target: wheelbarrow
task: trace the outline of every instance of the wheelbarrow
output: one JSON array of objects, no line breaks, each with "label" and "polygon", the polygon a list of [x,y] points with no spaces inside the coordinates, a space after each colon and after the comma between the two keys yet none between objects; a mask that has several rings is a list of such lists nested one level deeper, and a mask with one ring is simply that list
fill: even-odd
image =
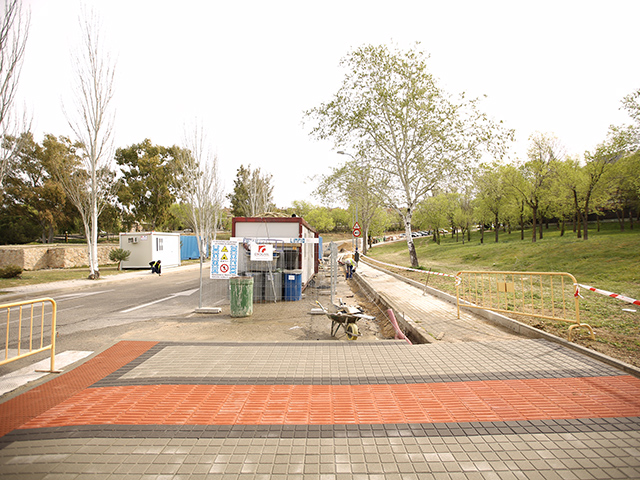
[{"label": "wheelbarrow", "polygon": [[340,305],[337,312],[329,312],[320,302],[315,301],[332,322],[331,327],[331,336],[335,337],[341,327],[346,335],[348,340],[355,340],[360,336],[356,322],[361,319],[367,319],[372,320],[376,318],[373,316],[367,315],[358,307],[354,307],[346,305],[340,299]]}]

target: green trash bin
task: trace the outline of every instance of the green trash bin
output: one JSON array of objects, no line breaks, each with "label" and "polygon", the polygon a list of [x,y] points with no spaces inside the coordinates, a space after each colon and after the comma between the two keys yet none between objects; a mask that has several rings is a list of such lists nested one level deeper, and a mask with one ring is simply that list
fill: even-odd
[{"label": "green trash bin", "polygon": [[232,317],[246,317],[252,315],[253,311],[253,283],[254,279],[251,277],[232,277],[230,280],[230,308]]}]

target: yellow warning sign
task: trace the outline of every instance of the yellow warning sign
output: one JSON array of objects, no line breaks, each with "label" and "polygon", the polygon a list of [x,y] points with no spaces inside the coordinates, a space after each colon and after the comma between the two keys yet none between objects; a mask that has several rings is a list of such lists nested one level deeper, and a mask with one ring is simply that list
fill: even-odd
[{"label": "yellow warning sign", "polygon": [[222,246],[224,247],[221,249],[221,252],[227,252],[229,251],[227,247],[226,246]]},{"label": "yellow warning sign", "polygon": [[223,254],[221,257],[221,261],[228,261],[229,259],[227,255]]}]

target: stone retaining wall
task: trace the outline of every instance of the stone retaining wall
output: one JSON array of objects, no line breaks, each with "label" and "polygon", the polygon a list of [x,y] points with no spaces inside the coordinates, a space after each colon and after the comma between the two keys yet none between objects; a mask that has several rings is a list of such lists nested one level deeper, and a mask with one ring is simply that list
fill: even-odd
[{"label": "stone retaining wall", "polygon": [[[88,266],[88,256],[87,245],[79,244],[75,245],[59,244],[47,244],[49,245],[0,246],[0,267],[5,267],[11,265],[15,265],[20,267],[24,270],[38,270],[52,268],[67,268]],[[109,260],[109,253],[112,249],[119,248],[119,244],[102,244],[98,246],[98,259],[100,265],[117,263]]]}]

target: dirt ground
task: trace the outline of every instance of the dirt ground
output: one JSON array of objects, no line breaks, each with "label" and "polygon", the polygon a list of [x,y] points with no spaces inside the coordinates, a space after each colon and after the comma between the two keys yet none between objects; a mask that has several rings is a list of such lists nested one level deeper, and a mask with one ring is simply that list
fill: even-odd
[{"label": "dirt ground", "polygon": [[[253,314],[247,317],[235,318],[231,316],[229,306],[223,306],[220,314],[209,314],[193,313],[183,318],[169,317],[129,325],[117,336],[116,340],[193,341],[231,341],[235,342],[258,341],[281,342],[306,340],[315,341],[349,341],[343,329],[339,328],[337,334],[332,338],[331,331],[332,321],[325,314],[317,313],[319,307],[316,301],[331,310],[330,276],[322,269],[311,284],[304,290],[301,301],[270,303],[254,303]],[[360,306],[366,314],[377,317],[375,320],[360,319],[357,323],[359,334],[357,341],[375,341],[393,337],[393,331],[383,310],[360,293],[357,284],[354,280],[346,280],[340,271],[334,298],[336,304],[341,298],[344,303],[353,306]]]}]

